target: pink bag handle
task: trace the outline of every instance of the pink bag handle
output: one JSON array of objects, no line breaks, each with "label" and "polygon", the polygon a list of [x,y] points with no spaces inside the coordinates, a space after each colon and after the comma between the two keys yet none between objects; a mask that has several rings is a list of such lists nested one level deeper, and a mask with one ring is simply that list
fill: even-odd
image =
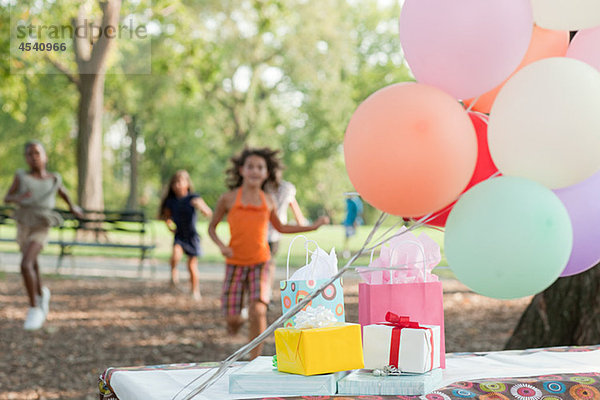
[{"label": "pink bag handle", "polygon": [[[289,266],[291,249],[293,244],[295,240],[299,238],[303,238],[305,242],[306,258],[305,265],[308,265],[309,253],[313,253],[316,252],[316,256],[315,263],[318,259],[319,254],[317,250],[319,247],[316,241],[308,239],[305,235],[296,235],[292,240],[289,245],[287,258],[286,269],[286,280],[289,280]],[[315,244],[316,248],[314,252],[311,252],[308,247],[310,243]]]}]

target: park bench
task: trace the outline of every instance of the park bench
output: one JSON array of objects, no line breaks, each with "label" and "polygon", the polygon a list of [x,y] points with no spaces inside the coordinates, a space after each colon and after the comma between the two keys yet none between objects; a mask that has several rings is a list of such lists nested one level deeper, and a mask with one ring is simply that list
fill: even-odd
[{"label": "park bench", "polygon": [[[140,250],[138,273],[142,272],[145,260],[149,259],[156,246],[156,239],[153,231],[149,232],[147,219],[143,211],[135,211],[123,210],[119,211],[107,210],[98,211],[84,210],[85,219],[76,218],[69,210],[55,209],[62,217],[64,221],[61,225],[52,229],[58,231],[58,237],[51,236],[47,244],[60,246],[60,251],[56,266],[57,273],[65,256],[73,256],[73,247],[91,247]],[[14,208],[9,206],[0,206],[0,225],[16,225],[13,218]],[[16,233],[10,236],[0,234],[0,242],[16,242]]]}]

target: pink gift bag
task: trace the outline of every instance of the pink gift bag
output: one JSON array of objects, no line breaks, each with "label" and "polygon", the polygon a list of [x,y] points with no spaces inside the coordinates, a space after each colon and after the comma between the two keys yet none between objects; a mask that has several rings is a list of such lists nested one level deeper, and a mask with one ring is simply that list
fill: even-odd
[{"label": "pink gift bag", "polygon": [[440,246],[423,232],[418,238],[413,233],[402,227],[396,236],[389,241],[389,246],[382,246],[379,257],[374,260],[372,251],[370,266],[358,270],[365,283],[359,283],[359,322],[362,326],[384,322],[388,312],[403,316],[408,316],[412,320],[424,325],[440,325],[440,366],[445,369],[445,348],[443,294],[442,284],[432,272],[433,268],[441,261]]},{"label": "pink gift bag", "polygon": [[426,325],[440,325],[440,367],[445,369],[445,347],[444,324],[443,295],[442,282],[437,281],[433,282],[424,282],[380,284],[359,283],[359,323],[363,326],[383,322],[388,312],[410,317],[410,320]]}]

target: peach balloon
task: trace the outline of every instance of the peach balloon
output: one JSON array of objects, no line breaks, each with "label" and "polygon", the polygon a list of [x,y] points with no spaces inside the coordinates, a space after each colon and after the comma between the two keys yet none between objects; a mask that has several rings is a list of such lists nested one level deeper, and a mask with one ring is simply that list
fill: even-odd
[{"label": "peach balloon", "polygon": [[[531,40],[526,54],[521,63],[511,75],[511,77],[519,70],[525,66],[534,62],[545,58],[565,56],[569,45],[569,31],[559,31],[546,29],[534,26]],[[495,88],[478,97],[471,109],[478,112],[489,113],[493,103],[499,91],[510,77],[501,84]],[[465,101],[465,106],[470,106],[475,99],[470,99]]]},{"label": "peach balloon", "polygon": [[457,199],[470,180],[475,167],[477,156],[477,140],[474,128],[468,115],[458,102],[448,94],[432,86],[415,83],[402,83],[385,87],[372,94],[355,111],[347,128],[344,141],[344,153],[347,172],[355,188],[365,200],[375,207],[390,214],[411,217],[427,214],[442,208]]}]

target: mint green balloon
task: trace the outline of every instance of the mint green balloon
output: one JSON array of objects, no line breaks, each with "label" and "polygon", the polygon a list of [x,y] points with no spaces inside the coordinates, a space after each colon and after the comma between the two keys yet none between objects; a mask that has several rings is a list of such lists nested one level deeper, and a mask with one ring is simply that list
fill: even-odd
[{"label": "mint green balloon", "polygon": [[487,180],[473,187],[462,195],[449,214],[445,234],[445,253],[450,267],[460,281],[477,293],[493,298],[508,299],[532,295],[543,291],[557,279],[569,260],[573,239],[572,226],[567,210],[559,199],[552,191],[541,184],[524,178],[504,176]]}]

